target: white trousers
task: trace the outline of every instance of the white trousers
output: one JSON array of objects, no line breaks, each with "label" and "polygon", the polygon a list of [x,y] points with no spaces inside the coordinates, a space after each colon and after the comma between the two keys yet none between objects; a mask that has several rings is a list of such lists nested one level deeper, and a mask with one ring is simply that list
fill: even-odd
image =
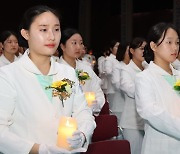
[{"label": "white trousers", "polygon": [[124,139],[128,140],[130,142],[131,154],[140,154],[141,152],[142,147],[142,143],[144,135],[144,131],[143,130],[129,129],[125,128],[124,127],[123,132]]}]

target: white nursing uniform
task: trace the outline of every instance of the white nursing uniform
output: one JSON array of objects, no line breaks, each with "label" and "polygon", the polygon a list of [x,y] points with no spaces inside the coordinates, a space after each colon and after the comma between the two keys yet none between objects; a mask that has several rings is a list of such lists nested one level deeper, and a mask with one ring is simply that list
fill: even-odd
[{"label": "white nursing uniform", "polygon": [[143,142],[142,150],[141,154],[180,154],[180,93],[174,90],[172,85],[164,78],[168,77],[173,78],[176,80],[180,79],[180,72],[171,67],[173,75],[169,74],[157,65],[151,62],[146,70],[138,74],[135,83],[136,86],[135,95],[137,110],[141,117],[145,119],[145,134]]},{"label": "white nursing uniform", "polygon": [[51,102],[50,100],[45,92],[45,90],[40,83],[37,78],[37,76],[43,76],[39,70],[31,60],[28,56],[29,51],[27,50],[21,58],[17,61],[13,63],[6,66],[0,68],[0,113],[0,151],[6,154],[28,154],[35,142],[36,143],[41,144],[56,145],[57,137],[57,133],[59,121],[61,116],[71,116],[77,119],[78,125],[78,129],[84,133],[89,141],[91,136],[96,125],[95,124],[91,109],[87,105],[84,95],[79,88],[77,79],[73,69],[68,66],[55,62],[51,57],[51,67],[49,72],[47,76],[44,76],[45,81],[47,77],[52,76],[53,82],[66,78],[76,82],[72,89],[72,93],[70,97],[64,102],[64,106],[63,108],[62,103],[58,97],[52,97]]}]

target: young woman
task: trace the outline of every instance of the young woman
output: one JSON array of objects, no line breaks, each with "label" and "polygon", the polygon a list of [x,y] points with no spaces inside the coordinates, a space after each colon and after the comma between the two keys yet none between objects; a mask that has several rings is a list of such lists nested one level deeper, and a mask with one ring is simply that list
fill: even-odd
[{"label": "young woman", "polygon": [[113,113],[117,116],[119,125],[121,125],[120,122],[120,118],[122,113],[124,109],[125,100],[125,96],[121,89],[119,88],[121,87],[120,83],[121,75],[121,71],[125,66],[129,64],[130,59],[129,54],[129,44],[127,43],[122,43],[118,48],[116,56],[117,62],[117,63],[113,68],[111,80],[113,87],[114,85],[115,92],[113,100],[111,107],[112,113]]},{"label": "young woman", "polygon": [[145,121],[145,134],[143,142],[141,154],[169,154],[180,153],[180,89],[180,83],[179,86],[179,91],[174,89],[174,85],[177,80],[180,79],[180,72],[174,69],[171,64],[174,60],[175,61],[179,51],[179,36],[176,29],[172,24],[164,23],[158,23],[151,28],[148,35],[147,46],[147,54],[148,58],[151,57],[151,61],[147,69],[142,72],[138,74],[135,80],[135,94],[137,110],[140,115]]},{"label": "young woman", "polygon": [[128,140],[130,143],[131,149],[131,153],[134,154],[140,154],[144,132],[144,121],[139,115],[136,110],[135,99],[135,82],[134,80],[136,75],[144,70],[142,63],[144,60],[143,54],[144,52],[144,48],[146,44],[146,42],[144,38],[136,37],[131,42],[129,46],[129,55],[131,59],[128,65],[127,65],[122,69],[121,74],[120,83],[120,87],[123,92],[125,95],[125,103],[124,110],[123,110],[120,122],[122,129],[123,127],[123,132],[124,138]]},{"label": "young woman", "polygon": [[[83,146],[87,149],[89,139],[92,134],[95,127],[95,124],[91,109],[88,108],[83,94],[79,88],[78,82],[73,69],[65,65],[55,62],[51,56],[55,53],[59,44],[61,36],[59,16],[56,11],[46,6],[34,6],[25,12],[21,25],[21,35],[27,40],[29,48],[18,61],[0,68],[0,127],[0,152],[10,154],[14,153],[21,154],[19,153],[28,154],[49,154],[68,153],[68,151],[56,146],[57,138],[57,134],[59,121],[62,116],[74,117],[77,121],[78,125],[78,129],[68,141],[69,145],[74,149],[78,149]],[[68,91],[62,90],[67,95],[66,99],[62,100],[65,96],[58,93],[47,88],[53,84],[64,79],[69,80],[73,83],[71,89],[72,93],[68,93]],[[59,97],[55,97],[57,93]]]},{"label": "young woman", "polygon": [[105,66],[106,56],[107,58],[110,54],[110,52],[109,47],[104,47],[103,51],[102,51],[101,55],[98,59],[98,64],[97,62],[98,66],[98,73],[99,71],[98,75],[100,78],[102,82],[101,83],[101,87],[105,95],[107,94],[108,87],[107,82],[108,84],[108,79],[105,72]]},{"label": "young woman", "polygon": [[117,61],[116,56],[118,47],[120,44],[121,43],[117,40],[112,40],[110,43],[109,48],[110,52],[111,52],[109,56],[107,56],[105,61],[104,68],[105,75],[107,76],[107,87],[108,87],[106,92],[107,98],[107,99],[109,103],[110,108],[112,107],[113,99],[114,99],[115,89],[113,85],[112,84],[111,77],[112,79],[112,74],[114,66],[118,65],[119,62]]},{"label": "young woman", "polygon": [[7,30],[5,31],[3,31],[0,36],[0,39],[2,43],[3,51],[1,56],[0,57],[0,67],[6,65],[7,65],[17,60],[18,59],[15,54],[18,52],[19,47],[18,42],[18,38],[15,32]]},{"label": "young woman", "polygon": [[83,40],[80,34],[76,29],[68,28],[63,31],[62,32],[62,36],[60,44],[62,51],[62,55],[60,58],[60,63],[66,64],[66,65],[70,66],[76,70],[81,70],[88,73],[90,78],[88,80],[84,80],[84,84],[79,83],[82,88],[83,92],[94,92],[95,94],[95,102],[90,106],[95,113],[98,114],[103,106],[105,102],[104,94],[101,88],[101,81],[100,79],[95,73],[89,65],[86,65],[78,59],[82,53],[82,50],[84,46],[83,44]]}]

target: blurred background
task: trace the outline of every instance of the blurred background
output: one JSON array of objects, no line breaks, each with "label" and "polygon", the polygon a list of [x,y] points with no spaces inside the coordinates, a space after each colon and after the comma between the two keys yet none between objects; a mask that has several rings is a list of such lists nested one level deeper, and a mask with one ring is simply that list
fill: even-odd
[{"label": "blurred background", "polygon": [[19,0],[14,1],[3,1],[3,4],[1,4],[0,15],[1,24],[0,25],[0,31],[10,29],[18,32],[18,27],[21,20],[22,16],[26,9],[32,6],[39,4],[45,4],[56,9],[58,9],[62,17],[61,22],[61,28],[72,27],[78,29],[81,33],[83,37],[85,45],[92,50],[94,55],[98,58],[100,50],[109,42],[113,39],[117,39],[121,41],[121,42],[130,41],[133,37],[138,36],[146,37],[148,31],[151,26],[158,22],[163,21],[168,22],[172,22],[180,28],[180,0],[27,0],[23,2]]}]

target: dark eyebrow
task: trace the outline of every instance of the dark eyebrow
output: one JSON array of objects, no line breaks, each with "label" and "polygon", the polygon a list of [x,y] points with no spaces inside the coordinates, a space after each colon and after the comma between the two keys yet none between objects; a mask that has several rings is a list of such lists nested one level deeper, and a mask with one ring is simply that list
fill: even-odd
[{"label": "dark eyebrow", "polygon": [[170,37],[167,37],[164,39],[168,40],[172,40],[174,38]]},{"label": "dark eyebrow", "polygon": [[60,28],[60,24],[55,24],[55,26],[59,26]]},{"label": "dark eyebrow", "polygon": [[45,25],[41,24],[43,25],[38,25],[41,26],[47,26],[49,25]]},{"label": "dark eyebrow", "polygon": [[[44,26],[42,27],[47,26],[49,25],[42,24],[38,26],[41,26],[39,27]],[[55,26],[59,26],[60,28],[60,24],[55,24]]]}]

